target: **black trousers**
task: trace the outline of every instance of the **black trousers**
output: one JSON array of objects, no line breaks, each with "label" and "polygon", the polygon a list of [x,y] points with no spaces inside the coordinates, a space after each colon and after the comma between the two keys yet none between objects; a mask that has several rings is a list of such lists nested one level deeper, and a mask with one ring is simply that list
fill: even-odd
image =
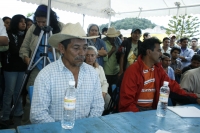
[{"label": "black trousers", "polygon": [[106,75],[106,78],[109,85],[108,92],[111,97],[112,97],[112,86],[113,84],[117,84],[118,78],[118,74],[114,75]]}]

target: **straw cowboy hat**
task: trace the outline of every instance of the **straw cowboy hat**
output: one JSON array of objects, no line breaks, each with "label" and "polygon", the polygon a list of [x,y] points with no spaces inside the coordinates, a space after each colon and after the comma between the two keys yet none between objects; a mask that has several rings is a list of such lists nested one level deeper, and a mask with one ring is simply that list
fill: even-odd
[{"label": "straw cowboy hat", "polygon": [[108,29],[107,32],[106,36],[109,37],[117,37],[121,34],[119,30],[118,32],[115,28],[112,27]]},{"label": "straw cowboy hat", "polygon": [[49,44],[53,47],[58,48],[58,44],[63,41],[67,39],[77,38],[82,39],[91,39],[99,37],[100,36],[93,36],[87,37],[86,33],[85,32],[81,26],[80,23],[73,24],[71,23],[67,23],[63,28],[60,33],[54,34],[48,39]]}]

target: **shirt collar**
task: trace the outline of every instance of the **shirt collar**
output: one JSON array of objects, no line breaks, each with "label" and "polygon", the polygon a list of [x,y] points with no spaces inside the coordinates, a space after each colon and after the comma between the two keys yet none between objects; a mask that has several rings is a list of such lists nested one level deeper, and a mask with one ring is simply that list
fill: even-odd
[{"label": "shirt collar", "polygon": [[66,69],[66,68],[62,60],[62,56],[61,55],[57,61],[58,61],[59,70],[62,71]]},{"label": "shirt collar", "polygon": [[149,71],[154,71],[155,64],[153,67],[149,68],[151,67],[148,67],[142,60],[143,65],[144,65],[143,69],[143,73],[147,73]]},{"label": "shirt collar", "polygon": [[[67,71],[65,70],[70,71],[64,64],[62,60],[62,56],[60,56],[58,60],[57,59],[58,63],[59,71]],[[84,65],[85,67],[85,62],[83,62],[83,63],[80,67],[80,71],[82,68],[84,72],[85,71],[88,69],[85,69]]]}]

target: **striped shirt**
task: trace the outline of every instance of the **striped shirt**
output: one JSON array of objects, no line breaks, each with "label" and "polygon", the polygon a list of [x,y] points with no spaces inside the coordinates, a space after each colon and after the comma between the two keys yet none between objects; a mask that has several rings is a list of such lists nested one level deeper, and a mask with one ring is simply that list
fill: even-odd
[{"label": "striped shirt", "polygon": [[145,81],[144,82],[144,87],[141,91],[140,95],[139,96],[137,105],[141,106],[142,107],[151,107],[152,105],[155,92],[155,86],[154,82],[155,84],[154,68],[155,67],[150,68],[144,64],[143,73]]},{"label": "striped shirt", "polygon": [[[68,80],[74,80],[74,77],[71,71],[65,67],[63,63],[61,57],[60,59],[48,65],[43,69],[39,73],[35,80],[32,101],[31,106],[30,119],[32,123],[42,123],[60,121],[62,117],[64,102],[64,98],[65,92],[68,87]],[[79,119],[89,117],[94,117],[101,116],[104,108],[104,101],[102,96],[102,92],[99,78],[97,73],[95,69],[91,66],[85,63],[83,63],[80,68],[78,76],[78,81],[76,91],[76,110],[75,108],[76,115],[76,119]]]}]

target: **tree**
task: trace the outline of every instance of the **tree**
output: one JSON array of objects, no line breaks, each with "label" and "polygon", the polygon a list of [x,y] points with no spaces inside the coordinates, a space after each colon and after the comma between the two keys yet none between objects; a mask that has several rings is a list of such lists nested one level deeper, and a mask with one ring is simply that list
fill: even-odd
[{"label": "tree", "polygon": [[34,13],[33,11],[32,13],[28,13],[26,16],[27,18],[33,15]]},{"label": "tree", "polygon": [[[126,19],[119,20],[112,22],[111,23],[111,27],[115,27],[117,30],[124,29],[124,30],[131,29],[134,27],[142,29],[153,28],[157,25],[153,23],[149,20],[144,18],[124,18]],[[100,32],[104,27],[108,27],[108,24],[104,24],[99,26],[100,28]]]},{"label": "tree", "polygon": [[170,35],[171,34],[176,34],[177,38],[179,39],[183,37],[187,37],[189,38],[194,37],[200,34],[198,29],[200,25],[199,24],[199,19],[197,17],[193,17],[189,15],[185,14],[186,15],[181,15],[177,17],[175,16],[174,15],[170,21],[169,19],[168,28],[166,28],[166,34]]}]

